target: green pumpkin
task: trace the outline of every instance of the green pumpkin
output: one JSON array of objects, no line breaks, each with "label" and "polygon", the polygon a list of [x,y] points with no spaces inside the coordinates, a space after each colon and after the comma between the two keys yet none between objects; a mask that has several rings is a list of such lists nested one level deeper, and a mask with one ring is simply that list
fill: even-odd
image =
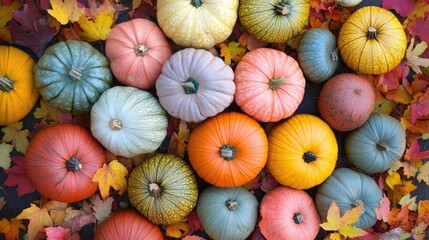
[{"label": "green pumpkin", "polygon": [[331,31],[321,28],[314,28],[306,31],[301,38],[297,49],[298,61],[304,74],[309,81],[316,83],[322,83],[329,79],[335,72],[339,65],[339,56],[335,36]]},{"label": "green pumpkin", "polygon": [[193,209],[197,205],[198,193],[196,178],[192,168],[182,159],[176,155],[168,154],[157,154],[144,161],[133,169],[128,180],[128,194],[131,204],[144,216],[153,223],[166,225],[179,222],[185,218]]},{"label": "green pumpkin", "polygon": [[107,58],[87,42],[74,40],[69,40],[54,44],[47,49],[34,67],[35,80],[35,84],[42,97],[54,107],[62,111],[70,112],[75,115],[83,114],[89,112],[92,106],[98,99],[104,91],[111,87],[112,81],[112,76]]},{"label": "green pumpkin", "polygon": [[359,205],[362,205],[364,210],[362,214],[354,225],[359,228],[367,229],[373,226],[376,222],[376,214],[374,209],[379,208],[379,203],[382,198],[382,193],[380,189],[372,178],[365,174],[357,172],[348,168],[337,168],[317,189],[315,200],[318,211],[322,219],[322,222],[326,220],[328,210],[333,200],[335,200],[340,209],[340,214],[342,215],[347,211]]},{"label": "green pumpkin", "polygon": [[369,174],[380,173],[389,169],[395,162],[401,158],[405,150],[406,144],[406,135],[405,130],[402,126],[399,121],[389,115],[381,113],[372,113],[371,115],[365,124],[347,135],[345,141],[345,151],[347,158],[353,166]]},{"label": "green pumpkin", "polygon": [[239,11],[239,19],[243,27],[253,36],[262,41],[272,43],[277,43],[286,42],[286,41],[299,33],[307,23],[310,10],[309,0],[268,0],[264,1],[256,0],[240,0]]},{"label": "green pumpkin", "polygon": [[259,202],[257,201],[256,197],[243,187],[222,188],[211,186],[203,190],[200,196],[197,207],[197,213],[206,233],[213,239],[222,240],[235,240],[246,239],[252,232],[256,224],[258,213]]}]

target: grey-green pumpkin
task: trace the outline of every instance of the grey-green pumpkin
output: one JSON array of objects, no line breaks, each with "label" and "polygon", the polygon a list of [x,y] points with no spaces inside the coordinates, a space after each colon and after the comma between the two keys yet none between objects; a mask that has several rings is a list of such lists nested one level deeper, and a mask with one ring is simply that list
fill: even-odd
[{"label": "grey-green pumpkin", "polygon": [[42,97],[54,107],[62,111],[70,112],[75,115],[85,114],[89,112],[92,106],[98,99],[104,91],[111,87],[112,81],[112,76],[107,58],[87,42],[75,40],[67,40],[65,41],[56,43],[47,49],[34,67],[35,84]]}]

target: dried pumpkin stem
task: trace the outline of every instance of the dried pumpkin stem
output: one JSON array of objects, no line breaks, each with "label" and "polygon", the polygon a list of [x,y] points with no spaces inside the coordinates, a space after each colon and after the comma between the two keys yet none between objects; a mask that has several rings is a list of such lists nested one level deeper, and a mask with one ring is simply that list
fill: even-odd
[{"label": "dried pumpkin stem", "polygon": [[149,47],[143,43],[139,44],[134,47],[134,51],[137,56],[145,56],[148,51],[149,51]]},{"label": "dried pumpkin stem", "polygon": [[13,89],[13,85],[14,81],[11,80],[5,76],[3,77],[0,76],[0,89],[6,92],[8,92]]},{"label": "dried pumpkin stem", "polygon": [[375,39],[377,35],[377,29],[371,26],[368,28],[367,37],[369,39]]},{"label": "dried pumpkin stem", "polygon": [[300,213],[294,213],[293,218],[294,222],[297,224],[299,224],[304,221],[304,218],[302,214]]},{"label": "dried pumpkin stem", "polygon": [[279,89],[282,84],[286,81],[284,77],[280,77],[282,78],[274,78],[270,79],[268,85],[269,83],[269,89],[274,90],[275,90]]},{"label": "dried pumpkin stem", "polygon": [[336,62],[337,62],[339,58],[338,55],[338,48],[337,48],[332,52],[330,53],[330,57],[331,61]]},{"label": "dried pumpkin stem", "polygon": [[380,143],[379,141],[376,145],[377,150],[380,151],[386,151],[390,148],[385,143],[380,141]]},{"label": "dried pumpkin stem", "polygon": [[73,66],[72,67],[68,73],[71,78],[75,81],[79,81],[81,79],[82,75],[82,74],[81,70]]},{"label": "dried pumpkin stem", "polygon": [[72,157],[66,161],[66,167],[67,171],[71,171],[75,172],[82,169],[82,165],[80,161],[76,158],[74,156]]},{"label": "dried pumpkin stem", "polygon": [[109,127],[113,130],[120,130],[122,128],[122,124],[121,120],[117,119],[118,118],[114,118],[110,120],[109,123]]},{"label": "dried pumpkin stem", "polygon": [[239,206],[237,202],[233,200],[230,199],[226,201],[225,204],[228,209],[228,210],[233,211],[235,211]]},{"label": "dried pumpkin stem", "polygon": [[290,13],[291,9],[290,5],[287,3],[281,2],[279,3],[274,5],[277,13],[281,14],[282,15],[286,15]]},{"label": "dried pumpkin stem", "polygon": [[156,183],[150,183],[148,186],[149,192],[150,190],[150,195],[153,197],[159,197],[161,192],[161,190],[160,186]]},{"label": "dried pumpkin stem", "polygon": [[358,199],[354,200],[352,204],[351,204],[353,208],[355,207],[362,206],[362,214],[365,212],[364,203],[362,200]]},{"label": "dried pumpkin stem", "polygon": [[309,151],[308,151],[304,153],[302,159],[303,157],[303,160],[307,163],[309,163],[317,160],[318,158],[313,152]]},{"label": "dried pumpkin stem", "polygon": [[232,146],[228,144],[223,146],[220,149],[220,153],[221,157],[222,157],[226,160],[231,160],[235,158],[236,154],[236,149]]},{"label": "dried pumpkin stem", "polygon": [[196,94],[198,92],[199,84],[198,82],[191,77],[189,77],[186,81],[181,84],[184,90],[185,94]]},{"label": "dried pumpkin stem", "polygon": [[203,0],[191,0],[190,3],[190,4],[196,8],[200,7],[203,3]]},{"label": "dried pumpkin stem", "polygon": [[356,89],[355,92],[358,96],[359,95],[362,93],[362,89]]}]

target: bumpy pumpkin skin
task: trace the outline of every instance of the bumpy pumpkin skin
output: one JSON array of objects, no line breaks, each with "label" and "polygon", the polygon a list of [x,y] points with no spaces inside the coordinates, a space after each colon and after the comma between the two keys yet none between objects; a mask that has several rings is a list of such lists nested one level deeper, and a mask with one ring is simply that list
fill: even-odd
[{"label": "bumpy pumpkin skin", "polygon": [[96,49],[86,42],[74,40],[69,40],[54,44],[47,49],[34,67],[35,84],[43,98],[54,107],[62,111],[70,112],[75,115],[85,114],[90,111],[92,106],[98,99],[104,91],[111,87],[112,81],[112,75],[110,71],[108,59]]},{"label": "bumpy pumpkin skin", "polygon": [[399,64],[404,56],[407,44],[406,36],[401,24],[394,14],[387,10],[376,6],[367,6],[359,9],[350,16],[344,23],[341,28],[338,38],[338,45],[342,58],[348,67],[362,74],[382,74],[391,70]]},{"label": "bumpy pumpkin skin", "polygon": [[353,225],[359,228],[366,229],[370,228],[375,224],[377,219],[374,209],[381,207],[379,203],[382,198],[382,193],[376,182],[366,174],[357,172],[348,168],[337,168],[328,179],[319,186],[315,198],[316,205],[322,221],[326,221],[327,213],[332,201],[335,200],[340,209],[340,214],[342,215],[347,211],[359,205],[363,206],[364,210],[363,214],[359,217],[358,222]]},{"label": "bumpy pumpkin skin", "polygon": [[176,223],[184,219],[193,209],[196,206],[198,198],[198,188],[195,175],[191,167],[182,159],[176,155],[168,154],[156,154],[135,167],[131,173],[128,182],[128,193],[131,204],[144,216],[153,223],[166,225]]},{"label": "bumpy pumpkin skin", "polygon": [[406,146],[406,134],[404,129],[398,120],[386,114],[378,113],[372,113],[370,117],[364,125],[353,131],[348,134],[345,139],[345,152],[349,161],[352,165],[369,174],[381,173],[388,169],[398,160],[402,157]]},{"label": "bumpy pumpkin skin", "polygon": [[260,206],[261,220],[259,224],[262,233],[266,239],[272,239],[293,240],[297,239],[308,240],[314,240],[318,234],[320,222],[320,218],[314,202],[310,195],[304,191],[291,188],[284,186],[278,186],[263,196]]},{"label": "bumpy pumpkin skin", "polygon": [[229,37],[237,20],[237,11],[240,0],[157,0],[157,21],[166,36],[173,40],[178,45],[184,47],[188,47],[208,49],[225,40]]},{"label": "bumpy pumpkin skin", "polygon": [[310,7],[309,0],[269,0],[265,1],[255,0],[241,0],[238,11],[239,15],[239,19],[244,28],[252,35],[263,42],[276,43],[281,43],[286,41],[299,33],[307,23],[310,11]]},{"label": "bumpy pumpkin skin", "polygon": [[101,223],[97,227],[94,234],[94,240],[117,240],[121,239],[126,240],[137,240],[141,239],[150,240],[164,240],[163,235],[159,227],[151,222],[145,218],[139,213],[132,209],[126,209],[114,213]]},{"label": "bumpy pumpkin skin", "polygon": [[266,166],[268,170],[272,175],[280,184],[297,189],[307,189],[315,186],[323,182],[334,170],[338,154],[338,145],[334,133],[326,123],[316,116],[305,114],[298,114],[289,118],[272,129],[268,136],[269,147],[268,158]]},{"label": "bumpy pumpkin skin", "polygon": [[355,74],[344,73],[336,75],[328,80],[323,86],[320,92],[318,100],[318,109],[321,116],[329,125],[331,127],[339,131],[351,131],[363,125],[369,118],[374,108],[375,98],[374,90],[370,82],[362,77]]},{"label": "bumpy pumpkin skin", "polygon": [[125,85],[131,86],[146,90],[154,87],[156,80],[161,72],[162,65],[172,54],[171,48],[166,38],[160,28],[153,22],[148,19],[137,18],[115,25],[107,37],[105,50],[106,56],[110,62],[110,68],[118,81]]},{"label": "bumpy pumpkin skin", "polygon": [[0,126],[4,126],[18,121],[27,115],[35,105],[39,97],[39,93],[34,83],[33,76],[33,69],[35,62],[30,55],[19,49],[11,46],[0,46],[0,122]]}]

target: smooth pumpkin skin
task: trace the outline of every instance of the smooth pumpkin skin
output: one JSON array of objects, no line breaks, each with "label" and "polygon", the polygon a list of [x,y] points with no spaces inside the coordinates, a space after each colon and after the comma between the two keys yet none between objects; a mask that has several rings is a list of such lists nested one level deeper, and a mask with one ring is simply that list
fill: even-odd
[{"label": "smooth pumpkin skin", "polygon": [[339,65],[339,55],[334,34],[329,30],[321,28],[313,28],[306,31],[302,36],[298,45],[297,54],[299,64],[304,74],[309,81],[316,83],[322,83],[329,79],[335,72]]},{"label": "smooth pumpkin skin", "polygon": [[42,56],[34,67],[35,84],[43,98],[54,107],[62,111],[70,112],[75,115],[85,114],[90,111],[92,106],[98,99],[104,91],[111,87],[112,81],[112,75],[110,71],[108,59],[96,49],[86,42],[75,40],[67,40],[55,44],[46,49]]},{"label": "smooth pumpkin skin", "polygon": [[128,180],[128,194],[131,204],[144,216],[149,220],[157,225],[162,224],[166,225],[179,222],[185,218],[193,209],[196,206],[198,198],[198,188],[195,175],[191,167],[182,159],[176,155],[168,154],[157,154],[145,160],[139,165],[134,168],[131,173]]},{"label": "smooth pumpkin skin", "polygon": [[253,231],[255,227],[258,215],[258,209],[259,203],[255,196],[242,186],[229,188],[221,188],[210,186],[205,188],[201,194],[197,206],[197,213],[206,233],[213,239],[222,240],[237,240],[246,239]]},{"label": "smooth pumpkin skin", "polygon": [[341,6],[346,7],[353,7],[357,5],[363,1],[361,0],[334,0],[334,2]]},{"label": "smooth pumpkin skin", "polygon": [[253,119],[245,114],[236,112],[224,112],[206,120],[200,124],[191,132],[188,143],[188,150],[189,160],[193,168],[200,177],[212,185],[219,187],[234,187],[242,185],[250,181],[259,174],[267,161],[268,143],[266,135],[262,127]]},{"label": "smooth pumpkin skin", "polygon": [[[297,189],[307,189],[315,186],[323,182],[326,178],[330,176],[335,167],[338,154],[338,145],[334,133],[326,123],[318,117],[307,114],[297,114],[282,122],[269,132],[268,137],[269,148],[266,167],[271,174],[280,184]],[[310,157],[313,153],[314,157]]]},{"label": "smooth pumpkin skin", "polygon": [[[348,67],[362,74],[382,74],[391,70],[397,66],[401,61],[405,54],[407,43],[407,39],[405,33],[401,24],[394,14],[387,10],[376,6],[368,6],[359,9],[346,19],[340,30],[338,38],[338,45],[342,58]],[[375,31],[375,33],[370,32]]]},{"label": "smooth pumpkin skin", "polygon": [[352,225],[365,230],[373,226],[376,222],[376,212],[373,210],[380,207],[379,203],[382,198],[382,193],[376,182],[366,174],[357,172],[348,168],[337,168],[327,180],[318,187],[315,199],[316,205],[322,221],[326,221],[327,213],[332,201],[335,200],[340,209],[340,214],[342,215],[347,211],[358,205],[363,205],[364,210],[363,214],[359,217],[358,222]]},{"label": "smooth pumpkin skin", "polygon": [[157,20],[159,25],[167,37],[173,40],[178,46],[207,49],[212,47],[216,44],[224,41],[229,37],[237,20],[237,11],[240,0],[157,0]]},{"label": "smooth pumpkin skin", "polygon": [[351,131],[363,125],[369,118],[374,108],[375,100],[375,95],[373,87],[371,83],[359,75],[348,73],[342,73],[330,78],[323,86],[320,92],[317,105],[320,114],[323,120],[329,124],[329,126],[339,131]]},{"label": "smooth pumpkin skin", "polygon": [[318,234],[320,222],[320,218],[314,202],[310,195],[304,191],[291,188],[284,186],[277,186],[265,195],[262,199],[260,206],[261,220],[259,224],[262,233],[266,239],[274,239],[293,240],[297,239],[310,240],[314,240]]},{"label": "smooth pumpkin skin", "polygon": [[239,16],[239,20],[245,29],[252,35],[261,41],[272,43],[280,43],[285,42],[300,32],[307,23],[310,11],[310,7],[309,0],[241,0],[238,11]]},{"label": "smooth pumpkin skin", "polygon": [[281,51],[269,48],[259,48],[245,54],[235,68],[234,82],[236,86],[236,89],[234,97],[237,104],[244,112],[258,121],[265,122],[275,122],[288,117],[294,113],[303,99],[306,84],[304,76],[297,61]]},{"label": "smooth pumpkin skin", "polygon": [[91,109],[90,118],[90,127],[92,135],[108,150],[117,155],[128,157],[133,157],[141,154],[153,152],[161,145],[167,134],[167,128],[168,122],[165,110],[161,106],[156,98],[149,92],[128,86],[115,86],[105,91]]},{"label": "smooth pumpkin skin", "polygon": [[348,134],[345,139],[345,152],[350,163],[354,166],[368,174],[380,173],[387,170],[398,160],[402,157],[406,147],[406,132],[399,121],[387,114],[377,113],[372,113],[366,123],[362,126]]},{"label": "smooth pumpkin skin", "polygon": [[39,96],[39,92],[35,86],[33,76],[33,69],[35,62],[31,56],[25,52],[13,46],[0,46],[0,126],[5,126],[20,120],[28,114],[37,102]]},{"label": "smooth pumpkin skin", "polygon": [[118,81],[124,85],[131,86],[146,90],[154,87],[156,80],[161,72],[162,66],[165,62],[172,54],[171,48],[162,30],[153,22],[149,20],[141,18],[137,18],[129,21],[119,23],[113,27],[106,40],[105,53],[110,62],[110,69]]},{"label": "smooth pumpkin skin", "polygon": [[98,184],[91,181],[97,170],[102,167],[106,160],[105,150],[90,133],[89,131],[81,126],[73,124],[55,124],[42,129],[31,140],[25,154],[25,173],[34,187],[41,195],[56,201],[67,202],[77,202],[89,197],[95,193],[98,189]]},{"label": "smooth pumpkin skin", "polygon": [[116,240],[120,239],[135,240],[143,239],[148,240],[164,240],[163,235],[159,227],[151,222],[145,218],[143,216],[133,209],[125,209],[114,213],[101,223],[97,227],[94,234],[94,240]]}]

